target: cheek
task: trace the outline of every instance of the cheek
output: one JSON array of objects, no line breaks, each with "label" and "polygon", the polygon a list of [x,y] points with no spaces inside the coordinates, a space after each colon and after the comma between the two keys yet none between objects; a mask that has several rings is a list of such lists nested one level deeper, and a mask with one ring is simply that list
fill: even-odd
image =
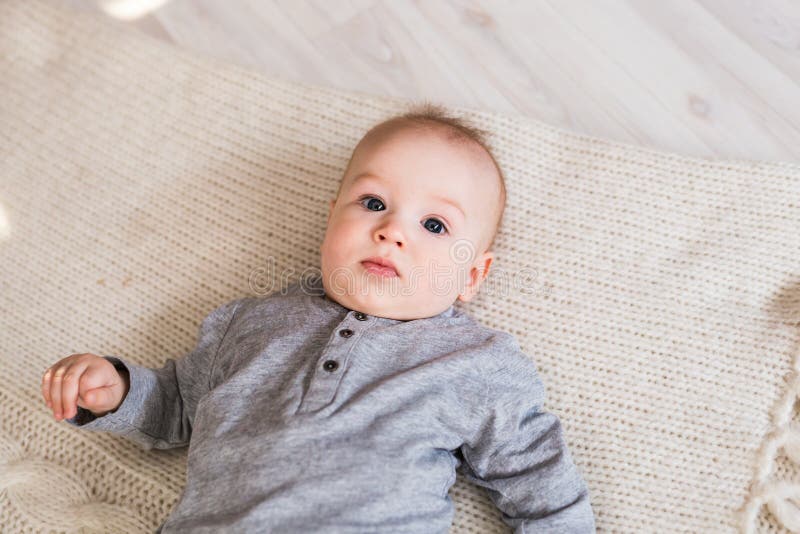
[{"label": "cheek", "polygon": [[358,236],[359,232],[358,225],[351,221],[340,219],[332,222],[327,228],[324,240],[322,246],[322,252],[326,257],[339,259],[347,256],[349,250],[353,248],[357,243]]},{"label": "cheek", "polygon": [[436,245],[436,246],[434,255],[439,266],[447,269],[452,272],[458,267],[459,242],[454,243],[449,241],[446,243]]},{"label": "cheek", "polygon": [[421,258],[421,264],[424,270],[425,276],[425,280],[431,283],[441,284],[444,280],[455,279],[459,274],[460,266],[452,261],[448,245],[434,244],[430,244],[422,251]]}]

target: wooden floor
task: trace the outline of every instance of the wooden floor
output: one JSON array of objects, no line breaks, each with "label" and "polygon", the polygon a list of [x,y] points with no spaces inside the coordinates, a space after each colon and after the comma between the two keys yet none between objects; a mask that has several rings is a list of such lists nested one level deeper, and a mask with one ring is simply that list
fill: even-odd
[{"label": "wooden floor", "polygon": [[561,128],[690,155],[736,159],[762,159],[800,162],[800,0],[497,0],[493,1],[391,0],[53,0],[121,19],[147,33],[196,52],[255,67],[272,77],[419,100],[427,99],[448,105],[531,117]]}]

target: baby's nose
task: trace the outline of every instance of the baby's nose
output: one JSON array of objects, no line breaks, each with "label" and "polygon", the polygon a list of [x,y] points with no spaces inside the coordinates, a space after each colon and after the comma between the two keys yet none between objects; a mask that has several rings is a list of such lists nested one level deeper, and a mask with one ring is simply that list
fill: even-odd
[{"label": "baby's nose", "polygon": [[375,241],[390,241],[395,243],[399,247],[403,247],[405,240],[399,228],[395,225],[387,225],[375,231]]},{"label": "baby's nose", "polygon": [[[403,244],[402,240],[395,240],[395,242],[399,248],[403,246]],[[380,236],[380,240],[385,240],[390,239],[382,235]]]}]

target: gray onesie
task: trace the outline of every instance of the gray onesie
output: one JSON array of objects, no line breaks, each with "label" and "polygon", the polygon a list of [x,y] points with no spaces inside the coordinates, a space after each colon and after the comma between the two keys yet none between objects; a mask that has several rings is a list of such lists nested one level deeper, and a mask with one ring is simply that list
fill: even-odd
[{"label": "gray onesie", "polygon": [[181,359],[167,359],[162,369],[151,369],[111,356],[104,357],[130,374],[130,392],[116,411],[98,418],[82,408],[68,422],[83,429],[117,433],[148,449],[189,446],[186,485],[173,511],[159,527],[159,532],[206,532],[447,533],[451,525],[455,507],[448,493],[458,470],[470,481],[483,487],[516,534],[539,532],[587,533],[596,531],[588,490],[567,449],[558,417],[543,410],[545,391],[534,363],[524,354],[511,334],[485,327],[452,306],[435,317],[403,321],[367,315],[346,308],[326,296],[318,274],[264,297],[245,297],[220,306],[203,319],[196,348]]}]

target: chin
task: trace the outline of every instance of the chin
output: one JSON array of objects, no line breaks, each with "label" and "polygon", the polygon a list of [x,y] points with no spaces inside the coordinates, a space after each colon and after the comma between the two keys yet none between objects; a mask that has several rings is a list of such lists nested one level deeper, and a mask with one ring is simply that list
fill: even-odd
[{"label": "chin", "polygon": [[358,292],[356,294],[348,297],[354,302],[356,309],[370,315],[374,315],[386,317],[394,310],[396,312],[396,303],[397,297],[389,294],[378,295],[373,292],[365,294]]}]

